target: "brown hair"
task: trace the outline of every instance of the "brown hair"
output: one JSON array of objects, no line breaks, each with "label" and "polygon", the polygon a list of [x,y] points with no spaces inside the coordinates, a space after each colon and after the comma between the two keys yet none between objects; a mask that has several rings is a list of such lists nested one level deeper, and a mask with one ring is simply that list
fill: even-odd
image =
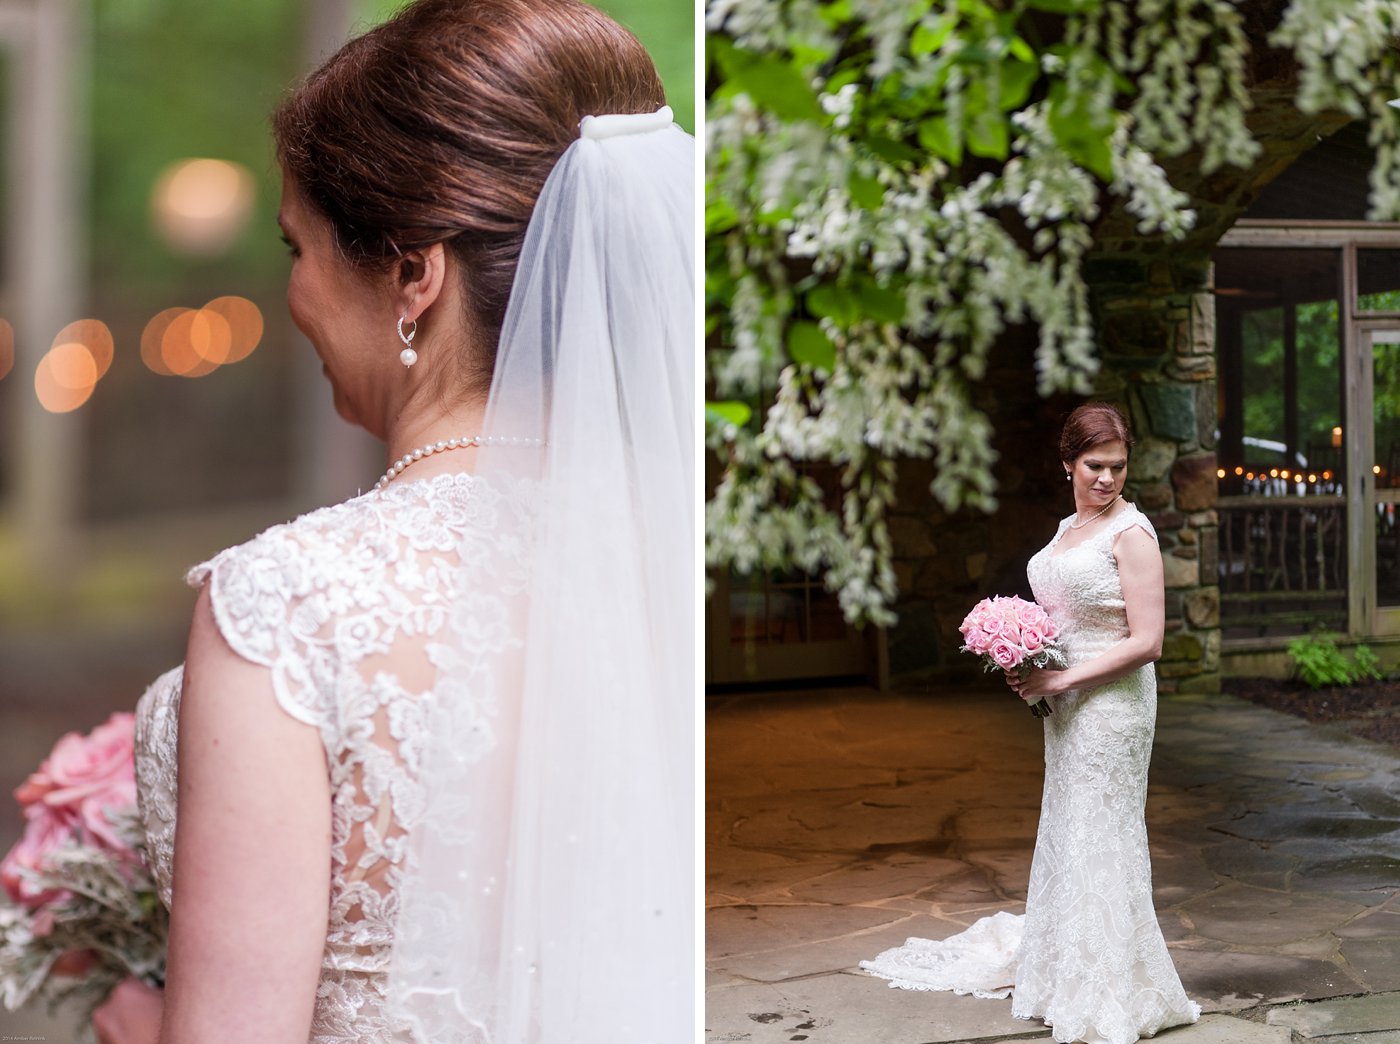
[{"label": "brown hair", "polygon": [[1131,452],[1133,440],[1127,421],[1117,406],[1104,402],[1094,402],[1081,405],[1070,413],[1062,428],[1059,447],[1061,460],[1066,463],[1072,463],[1094,446],[1117,440],[1122,441],[1127,449]]},{"label": "brown hair", "polygon": [[588,114],[653,112],[665,103],[664,90],[651,59],[635,37],[603,13],[577,0],[417,0],[388,21],[342,47],[277,109],[272,122],[279,161],[303,200],[327,218],[348,263],[371,272],[389,272],[401,254],[443,242],[461,266],[469,324],[480,336],[477,357],[465,361],[469,385],[488,381],[527,224],[545,180]]}]

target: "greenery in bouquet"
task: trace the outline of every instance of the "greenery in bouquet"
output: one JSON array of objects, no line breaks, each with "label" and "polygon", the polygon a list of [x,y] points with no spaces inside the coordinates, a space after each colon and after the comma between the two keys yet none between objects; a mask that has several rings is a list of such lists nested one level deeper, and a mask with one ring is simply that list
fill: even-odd
[{"label": "greenery in bouquet", "polygon": [[62,737],[51,754],[15,793],[26,819],[26,832],[0,863],[0,999],[10,1011],[42,999],[51,1010],[64,1002],[80,1005],[87,1016],[129,975],[156,986],[163,985],[169,919],[145,860],[143,831],[135,799],[131,714],[116,714],[86,737],[74,732]]}]

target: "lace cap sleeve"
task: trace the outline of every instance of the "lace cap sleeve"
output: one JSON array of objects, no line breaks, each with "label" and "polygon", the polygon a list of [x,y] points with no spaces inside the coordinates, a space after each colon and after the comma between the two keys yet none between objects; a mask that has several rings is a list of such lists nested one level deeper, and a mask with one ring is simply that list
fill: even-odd
[{"label": "lace cap sleeve", "polygon": [[1154,544],[1159,543],[1155,529],[1145,514],[1133,504],[1129,503],[1128,509],[1120,514],[1114,521],[1111,531],[1115,540],[1118,535],[1136,526],[1145,531],[1152,539]]},{"label": "lace cap sleeve", "polygon": [[312,646],[320,623],[308,619],[308,596],[312,594],[308,548],[293,536],[291,525],[277,526],[245,543],[226,550],[189,570],[185,581],[195,589],[207,585],[212,612],[221,635],[236,654],[251,662],[271,669],[277,702],[292,718],[319,727],[327,723],[329,710],[314,684],[316,664]]}]

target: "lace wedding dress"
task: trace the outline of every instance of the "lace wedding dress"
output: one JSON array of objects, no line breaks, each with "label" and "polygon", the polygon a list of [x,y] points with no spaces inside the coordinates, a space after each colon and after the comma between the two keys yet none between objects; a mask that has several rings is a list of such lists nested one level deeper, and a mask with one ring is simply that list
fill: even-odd
[{"label": "lace wedding dress", "polygon": [[[1187,998],[1163,940],[1152,902],[1151,873],[1144,815],[1156,706],[1156,674],[1150,664],[1106,685],[1050,698],[1054,713],[1045,720],[1045,776],[1042,805],[1024,917],[999,912],[946,941],[913,939],[860,965],[897,988],[946,991],[1004,998],[1014,985],[1013,1014],[1022,1019],[1040,1018],[1053,1027],[1053,1040],[1129,1044],[1164,1028],[1197,1021],[1200,1007]],[[1068,550],[1056,550],[1072,519],[1062,521],[1054,538],[1027,565],[1034,597],[1061,629],[1061,642],[1071,666],[1094,658],[1128,635],[1126,611],[1113,548],[1118,535],[1137,525],[1157,539],[1149,521],[1134,505],[1127,504],[1095,535]]]},{"label": "lace wedding dress", "polygon": [[[380,1044],[411,1039],[385,1012],[387,973],[394,946],[398,891],[411,850],[405,839],[425,807],[420,768],[427,743],[424,709],[455,676],[444,667],[447,619],[461,584],[472,584],[486,599],[519,590],[527,576],[521,518],[493,488],[469,475],[442,475],[399,483],[277,526],[189,571],[191,585],[209,584],[213,612],[222,636],[239,656],[271,669],[277,701],[290,716],[317,729],[325,747],[333,803],[329,918],[310,1044]],[[170,907],[176,806],[176,743],[183,668],[176,668],[159,678],[139,701],[136,729],[136,774],[151,863],[164,902]],[[478,636],[473,648],[485,655],[511,639],[506,626]],[[483,748],[490,748],[492,706],[484,696],[478,700]],[[481,575],[477,562],[491,562],[492,575]]]}]

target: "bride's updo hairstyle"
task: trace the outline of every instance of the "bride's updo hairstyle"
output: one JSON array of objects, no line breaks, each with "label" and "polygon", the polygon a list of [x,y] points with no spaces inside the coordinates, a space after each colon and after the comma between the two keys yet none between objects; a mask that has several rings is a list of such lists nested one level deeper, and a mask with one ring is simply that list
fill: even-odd
[{"label": "bride's updo hairstyle", "polygon": [[1114,405],[1104,402],[1094,402],[1081,405],[1071,412],[1063,425],[1060,441],[1060,458],[1064,463],[1072,465],[1080,456],[1095,446],[1116,440],[1122,441],[1130,453],[1133,446],[1133,439],[1127,422],[1120,410]]},{"label": "bride's updo hairstyle", "polygon": [[665,104],[664,89],[650,56],[632,34],[597,9],[576,0],[417,0],[388,21],[346,44],[284,101],[272,118],[279,162],[302,200],[327,218],[346,262],[369,273],[388,274],[401,254],[443,242],[459,264],[469,315],[463,317],[477,339],[458,374],[468,394],[485,395],[526,228],[545,181],[565,149],[576,139],[584,115],[654,112]]}]

